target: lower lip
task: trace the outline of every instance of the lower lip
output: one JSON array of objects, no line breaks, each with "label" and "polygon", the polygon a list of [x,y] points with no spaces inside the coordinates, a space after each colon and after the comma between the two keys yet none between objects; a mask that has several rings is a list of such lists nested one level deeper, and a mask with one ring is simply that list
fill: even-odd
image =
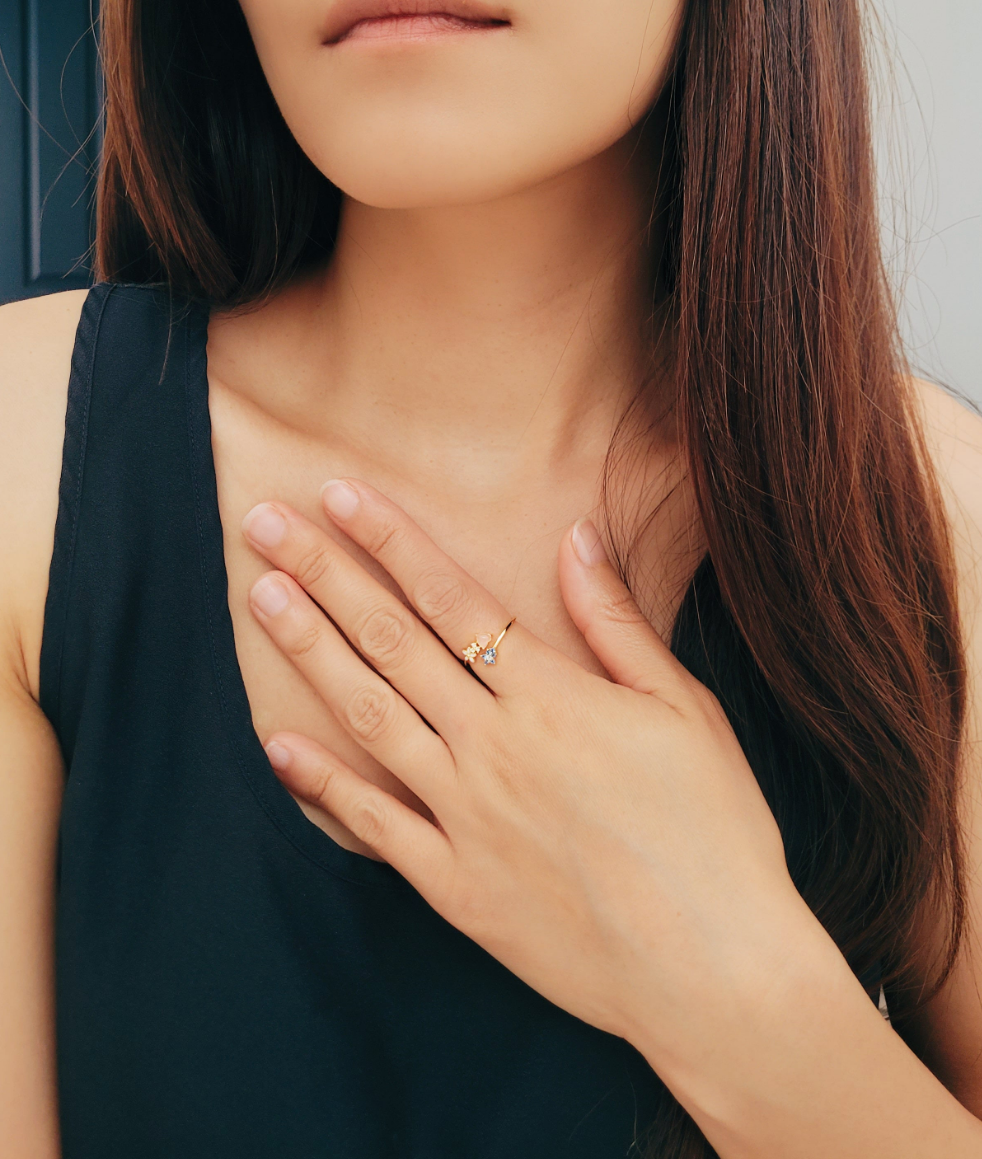
[{"label": "lower lip", "polygon": [[431,13],[422,15],[402,15],[362,20],[350,28],[335,44],[356,41],[401,41],[418,40],[464,33],[488,33],[508,26],[506,22],[473,21],[443,13]]}]

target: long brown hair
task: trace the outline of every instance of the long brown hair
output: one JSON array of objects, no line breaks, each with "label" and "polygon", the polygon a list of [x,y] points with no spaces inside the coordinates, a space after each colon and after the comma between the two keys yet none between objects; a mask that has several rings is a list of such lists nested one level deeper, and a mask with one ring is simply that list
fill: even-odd
[{"label": "long brown hair", "polygon": [[[675,325],[673,367],[680,428],[708,547],[676,619],[672,645],[687,667],[718,693],[785,835],[788,861],[796,885],[860,976],[884,984],[896,1018],[934,992],[952,968],[965,916],[957,809],[958,759],[966,692],[950,536],[905,368],[878,236],[862,17],[858,0],[690,0],[672,78],[659,102],[668,120],[658,204],[668,236],[656,282],[670,297]],[[98,197],[97,276],[104,280],[169,283],[177,293],[231,307],[270,295],[305,264],[330,256],[342,197],[302,153],[275,107],[238,4],[103,0],[101,42],[107,93],[104,153]],[[649,1155],[685,1159],[713,1154],[688,1116],[669,1098],[646,1138]],[[940,917],[943,939],[927,981],[913,954],[917,915],[925,905]]]}]

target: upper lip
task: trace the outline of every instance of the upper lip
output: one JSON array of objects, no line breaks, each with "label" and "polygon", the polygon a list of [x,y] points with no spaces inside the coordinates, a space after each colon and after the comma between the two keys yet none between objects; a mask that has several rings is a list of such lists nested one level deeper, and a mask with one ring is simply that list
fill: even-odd
[{"label": "upper lip", "polygon": [[322,43],[334,43],[343,38],[352,27],[362,20],[404,15],[423,15],[440,13],[480,22],[509,22],[503,10],[482,3],[478,0],[340,0],[331,10],[322,28]]}]

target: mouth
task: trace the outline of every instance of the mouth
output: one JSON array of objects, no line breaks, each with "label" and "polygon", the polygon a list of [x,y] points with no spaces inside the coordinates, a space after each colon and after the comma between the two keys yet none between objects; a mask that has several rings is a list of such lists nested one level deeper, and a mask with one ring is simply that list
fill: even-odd
[{"label": "mouth", "polygon": [[502,12],[492,10],[476,0],[341,0],[330,14],[323,30],[322,44],[333,45],[348,41],[412,40],[465,33],[486,32],[511,26],[510,21]]}]

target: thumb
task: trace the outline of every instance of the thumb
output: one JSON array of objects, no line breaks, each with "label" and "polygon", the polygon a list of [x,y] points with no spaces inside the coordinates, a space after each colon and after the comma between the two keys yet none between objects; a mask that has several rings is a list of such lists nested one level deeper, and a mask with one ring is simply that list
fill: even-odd
[{"label": "thumb", "polygon": [[615,682],[641,692],[663,694],[678,684],[680,674],[685,670],[643,615],[633,597],[609,561],[600,535],[592,521],[581,518],[562,540],[559,553],[559,576],[561,593],[570,616],[596,656]]}]

